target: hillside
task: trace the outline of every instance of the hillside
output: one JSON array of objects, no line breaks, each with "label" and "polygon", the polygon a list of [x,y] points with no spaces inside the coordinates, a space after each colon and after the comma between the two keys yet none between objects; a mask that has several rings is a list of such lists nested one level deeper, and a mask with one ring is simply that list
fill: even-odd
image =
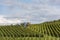
[{"label": "hillside", "polygon": [[56,20],[56,21],[45,22],[40,24],[34,24],[29,27],[28,28],[35,31],[44,35],[46,35],[56,37],[60,37],[60,20]]},{"label": "hillside", "polygon": [[[39,40],[46,40],[44,39],[48,40],[46,39],[51,40],[52,38],[52,40],[56,39],[54,40],[60,40],[60,20],[56,20],[54,21],[46,22],[39,24],[31,24],[26,27],[24,27],[20,25],[12,25],[0,26],[0,37],[4,38],[6,39],[3,40],[8,40],[9,38],[12,40],[16,38],[16,40],[18,40],[18,38],[21,40],[22,39],[22,40],[26,39],[24,40],[36,40],[34,39]],[[5,38],[7,37],[7,39]],[[1,39],[2,38],[0,38],[0,39]],[[11,38],[12,38],[13,39],[11,39]],[[22,37],[22,38],[21,38],[21,37]]]}]

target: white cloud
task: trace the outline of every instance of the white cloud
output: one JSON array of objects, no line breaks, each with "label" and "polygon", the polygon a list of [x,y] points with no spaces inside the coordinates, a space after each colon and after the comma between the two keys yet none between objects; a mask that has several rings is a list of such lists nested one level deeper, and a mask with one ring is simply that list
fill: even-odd
[{"label": "white cloud", "polygon": [[4,17],[6,16],[0,15],[0,25],[3,25],[8,24],[6,25],[11,24],[15,24],[23,22],[19,19],[14,18],[16,19],[8,19]]},{"label": "white cloud", "polygon": [[[0,2],[0,4],[5,5],[5,6],[8,6],[10,9],[7,10],[11,11],[11,14],[10,17],[20,17],[21,19],[18,20],[16,19],[13,20],[13,19],[11,19],[9,20],[9,19],[5,19],[4,17],[1,17],[1,19],[3,19],[3,21],[2,20],[0,20],[3,23],[3,22],[7,22],[7,23],[16,23],[16,20],[18,21],[20,20],[21,21],[22,20],[24,22],[24,21],[31,21],[33,23],[33,22],[35,23],[36,22],[37,23],[38,22],[50,21],[50,20],[59,19],[60,18],[60,8],[56,7],[56,4],[60,4],[59,2],[60,2],[59,0],[32,0],[32,3],[23,3],[23,2],[17,2],[17,0],[5,0],[6,1]],[[17,6],[19,9],[14,8]],[[54,5],[52,6],[52,4]],[[17,10],[19,10],[18,12]],[[23,19],[21,17],[23,17]],[[13,16],[13,15],[15,15]],[[54,6],[55,5],[55,6]],[[11,9],[11,10],[10,9]],[[35,21],[36,20],[36,21]]]}]

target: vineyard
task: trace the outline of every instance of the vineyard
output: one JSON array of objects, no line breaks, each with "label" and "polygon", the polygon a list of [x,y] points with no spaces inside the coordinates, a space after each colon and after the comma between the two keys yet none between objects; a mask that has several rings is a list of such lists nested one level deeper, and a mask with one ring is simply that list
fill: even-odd
[{"label": "vineyard", "polygon": [[31,24],[26,27],[19,25],[10,25],[0,26],[0,40],[60,40],[60,20],[56,20],[58,21],[45,22],[40,24]]}]

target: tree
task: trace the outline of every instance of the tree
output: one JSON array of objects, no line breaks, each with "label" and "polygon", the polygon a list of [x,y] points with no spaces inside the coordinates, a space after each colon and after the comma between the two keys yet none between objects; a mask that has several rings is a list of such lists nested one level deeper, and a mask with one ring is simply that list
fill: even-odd
[{"label": "tree", "polygon": [[26,27],[30,25],[30,23],[29,22],[25,22],[20,24],[22,25],[20,26]]}]

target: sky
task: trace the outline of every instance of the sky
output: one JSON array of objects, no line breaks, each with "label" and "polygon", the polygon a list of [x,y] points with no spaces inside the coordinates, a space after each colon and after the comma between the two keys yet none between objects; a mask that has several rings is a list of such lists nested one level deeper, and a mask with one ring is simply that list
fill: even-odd
[{"label": "sky", "polygon": [[0,0],[0,24],[14,24],[24,22],[30,22],[34,24],[37,23],[41,23],[46,21],[50,21],[60,19],[60,0]]}]

